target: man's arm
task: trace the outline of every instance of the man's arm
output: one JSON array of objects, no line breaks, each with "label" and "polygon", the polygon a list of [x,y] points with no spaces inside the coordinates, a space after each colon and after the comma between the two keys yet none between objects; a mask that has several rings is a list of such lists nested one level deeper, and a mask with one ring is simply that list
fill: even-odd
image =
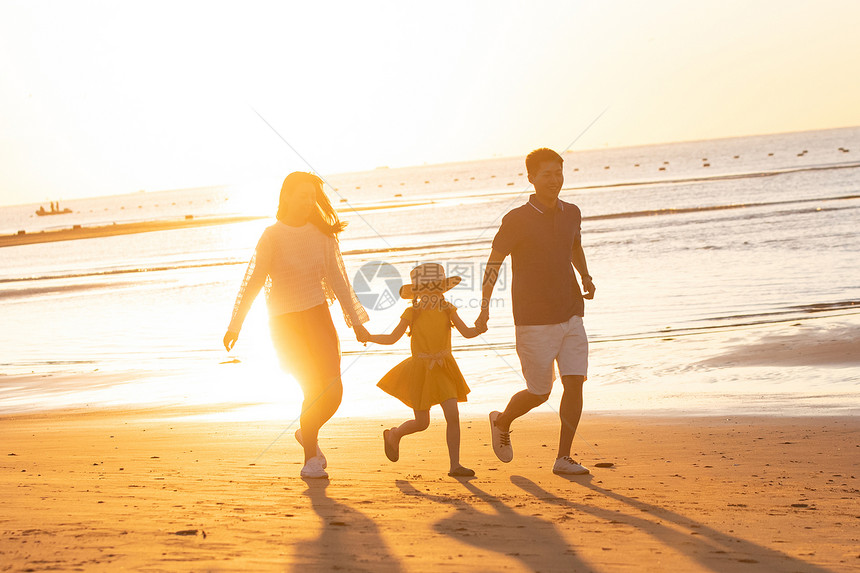
[{"label": "man's arm", "polygon": [[596,288],[588,272],[586,259],[581,242],[578,241],[573,247],[571,255],[571,261],[573,265],[579,273],[581,278],[584,290],[583,297],[590,300],[594,298]]},{"label": "man's arm", "polygon": [[481,310],[477,319],[475,325],[480,333],[487,331],[487,323],[489,319],[489,310],[491,297],[503,262],[506,256],[493,248],[487,261],[482,283],[482,295]]}]

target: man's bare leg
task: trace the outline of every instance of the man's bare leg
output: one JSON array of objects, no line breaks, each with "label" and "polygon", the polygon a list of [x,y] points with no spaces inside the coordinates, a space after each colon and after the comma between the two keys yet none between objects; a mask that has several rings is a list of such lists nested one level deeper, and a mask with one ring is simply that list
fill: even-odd
[{"label": "man's bare leg", "polygon": [[561,425],[557,458],[570,456],[572,444],[581,416],[583,407],[583,384],[585,380],[584,376],[578,375],[576,376],[562,376],[562,382],[564,389],[559,410]]},{"label": "man's bare leg", "polygon": [[511,399],[503,412],[497,418],[495,424],[499,429],[505,432],[510,431],[510,425],[516,418],[520,417],[548,400],[550,394],[540,395],[533,394],[526,389],[515,394]]}]

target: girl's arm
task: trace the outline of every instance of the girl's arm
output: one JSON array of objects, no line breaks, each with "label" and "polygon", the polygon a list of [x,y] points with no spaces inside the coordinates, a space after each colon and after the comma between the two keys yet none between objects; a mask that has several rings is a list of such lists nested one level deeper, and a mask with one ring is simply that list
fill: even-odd
[{"label": "girl's arm", "polygon": [[401,319],[399,323],[390,334],[370,334],[367,341],[378,344],[389,345],[396,343],[403,335],[406,331],[408,324],[407,319]]},{"label": "girl's arm", "polygon": [[468,327],[459,316],[456,311],[456,309],[453,309],[450,316],[452,323],[461,335],[465,338],[473,338],[484,332],[476,327]]}]

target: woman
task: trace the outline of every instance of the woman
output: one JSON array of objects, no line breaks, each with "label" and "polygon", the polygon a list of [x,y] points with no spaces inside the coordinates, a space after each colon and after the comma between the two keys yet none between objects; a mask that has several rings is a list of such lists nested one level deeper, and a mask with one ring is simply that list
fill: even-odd
[{"label": "woman", "polygon": [[297,438],[304,448],[305,463],[300,476],[308,478],[326,478],[326,460],[317,445],[318,433],[323,424],[331,418],[340,404],[343,390],[340,375],[340,346],[328,307],[335,298],[339,300],[347,323],[360,340],[369,336],[362,323],[370,320],[348,282],[336,236],[347,224],[340,221],[324,191],[322,179],[310,173],[294,172],[287,176],[281,190],[276,223],[263,232],[247,270],[235,304],[231,321],[223,341],[229,352],[236,342],[244,319],[260,289],[265,285],[272,338],[282,368],[292,374],[302,387],[304,399]]}]

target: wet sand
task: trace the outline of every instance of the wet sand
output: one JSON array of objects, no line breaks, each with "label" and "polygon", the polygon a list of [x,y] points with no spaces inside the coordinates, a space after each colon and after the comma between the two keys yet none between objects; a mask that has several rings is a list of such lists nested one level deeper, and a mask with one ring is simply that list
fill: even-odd
[{"label": "wet sand", "polygon": [[[268,216],[231,215],[227,216],[194,217],[188,216],[182,219],[168,219],[151,221],[116,223],[109,225],[98,225],[86,226],[74,224],[68,228],[44,231],[30,232],[25,231],[10,235],[0,235],[0,247],[15,246],[41,243],[113,236],[148,232],[230,224],[269,218]],[[428,201],[406,201],[395,203],[384,203],[345,207],[341,206],[336,209],[340,212],[345,213],[391,209],[408,208],[433,203],[433,199]]]},{"label": "wet sand", "polygon": [[222,217],[207,217],[127,223],[116,223],[109,225],[100,225],[88,226],[74,225],[70,228],[11,235],[0,235],[0,247],[13,246],[60,241],[103,237],[206,226],[210,226],[244,222],[264,218],[259,216],[226,216]]},{"label": "wet sand", "polygon": [[[481,571],[856,571],[860,565],[858,545],[860,446],[860,421],[855,417],[646,417],[585,415],[575,444],[576,458],[592,469],[592,476],[567,478],[551,474],[558,423],[552,414],[532,413],[513,426],[514,461],[503,465],[491,452],[486,418],[463,420],[462,462],[477,471],[476,478],[448,478],[443,421],[435,417],[429,431],[403,439],[400,462],[391,463],[383,456],[381,431],[395,422],[344,417],[327,426],[321,444],[328,455],[330,480],[300,480],[301,454],[289,422],[201,422],[186,410],[161,408],[144,411],[63,412],[0,417],[2,441],[0,571],[74,570]],[[594,467],[601,461],[615,464],[609,468]]]},{"label": "wet sand", "polygon": [[835,367],[860,366],[860,324],[856,324],[853,316],[837,317],[837,320],[846,322],[826,328],[832,321],[823,321],[824,327],[814,329],[808,328],[800,332],[791,332],[792,327],[761,337],[757,342],[736,345],[720,355],[704,360],[700,364],[704,366],[720,368],[750,366],[777,366],[781,367],[806,366]]}]

